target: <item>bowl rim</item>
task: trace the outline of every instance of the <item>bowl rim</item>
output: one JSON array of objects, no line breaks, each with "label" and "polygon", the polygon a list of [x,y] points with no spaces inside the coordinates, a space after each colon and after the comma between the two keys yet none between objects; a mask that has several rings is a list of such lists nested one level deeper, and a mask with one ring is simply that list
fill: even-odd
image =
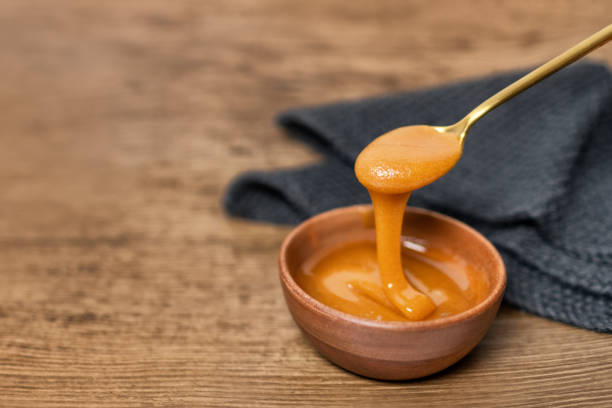
[{"label": "bowl rim", "polygon": [[435,211],[411,206],[406,207],[405,213],[414,213],[435,218],[443,222],[449,223],[466,230],[477,240],[481,242],[492,253],[497,266],[496,270],[500,277],[497,283],[490,291],[486,298],[472,308],[457,314],[431,320],[410,322],[400,321],[379,321],[355,316],[335,309],[317,300],[304,291],[295,281],[290,273],[286,258],[288,247],[303,229],[311,225],[346,212],[362,212],[373,208],[368,204],[358,204],[350,206],[341,207],[326,211],[309,218],[298,225],[286,236],[281,245],[278,260],[281,282],[290,294],[294,298],[306,308],[315,313],[327,319],[336,320],[342,320],[362,326],[393,331],[419,331],[443,328],[475,318],[494,306],[503,295],[506,286],[507,276],[505,265],[498,251],[492,243],[480,233],[465,223]]}]

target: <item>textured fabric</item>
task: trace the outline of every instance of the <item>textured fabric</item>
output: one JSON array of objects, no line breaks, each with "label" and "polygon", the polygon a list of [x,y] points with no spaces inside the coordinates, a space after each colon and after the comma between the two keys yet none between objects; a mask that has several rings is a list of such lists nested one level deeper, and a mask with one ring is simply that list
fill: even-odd
[{"label": "textured fabric", "polygon": [[[506,300],[532,313],[588,329],[612,332],[612,75],[604,65],[582,62],[565,69],[501,106],[474,125],[467,136],[463,156],[455,168],[441,179],[413,194],[410,205],[433,209],[463,220],[486,235],[501,252],[508,270]],[[334,207],[370,202],[367,192],[355,179],[353,166],[356,156],[372,139],[396,127],[414,124],[453,124],[480,102],[524,74],[517,72],[426,90],[403,93],[378,98],[291,110],[280,115],[278,122],[292,134],[322,153],[322,162],[305,167],[267,172],[249,172],[238,177],[229,188],[223,200],[229,214],[253,219],[292,224]]]}]

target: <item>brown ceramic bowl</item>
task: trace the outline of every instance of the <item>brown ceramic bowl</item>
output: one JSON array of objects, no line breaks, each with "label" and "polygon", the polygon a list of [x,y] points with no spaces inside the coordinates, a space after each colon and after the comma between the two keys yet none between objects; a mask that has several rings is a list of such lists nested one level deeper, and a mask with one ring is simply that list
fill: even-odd
[{"label": "brown ceramic bowl", "polygon": [[359,205],[332,210],[311,218],[298,226],[288,235],[281,246],[279,264],[281,282],[288,307],[296,323],[321,354],[341,367],[364,376],[387,380],[402,380],[423,377],[437,372],[457,362],[476,346],[486,333],[495,318],[506,285],[506,274],[503,262],[498,252],[488,240],[464,223],[432,211],[408,207],[404,216],[403,234],[428,240],[432,245],[445,247],[462,256],[479,270],[489,282],[490,292],[484,300],[474,307],[457,315],[421,322],[382,322],[352,316],[325,305],[311,297],[298,286],[292,275],[307,259],[317,252],[333,246],[374,236],[374,229],[371,205]]}]

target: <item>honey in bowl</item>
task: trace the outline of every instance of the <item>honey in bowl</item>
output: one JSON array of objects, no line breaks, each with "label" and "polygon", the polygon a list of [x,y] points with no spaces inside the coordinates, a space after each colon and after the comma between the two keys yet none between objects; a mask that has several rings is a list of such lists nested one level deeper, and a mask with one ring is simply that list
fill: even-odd
[{"label": "honey in bowl", "polygon": [[[387,309],[397,321],[383,320],[385,316],[366,312],[359,318],[354,313],[360,309],[351,303],[345,304],[347,312],[341,311],[342,304],[332,302],[339,296],[324,300],[316,290],[322,290],[325,296],[329,287],[335,292],[338,284],[359,280],[367,284],[381,278],[377,274],[376,235],[373,210],[371,205],[357,205],[328,211],[313,217],[293,229],[283,241],[279,254],[279,272],[281,285],[288,309],[305,336],[321,354],[336,364],[350,371],[369,377],[387,380],[403,380],[421,377],[440,371],[462,358],[481,340],[494,320],[505,288],[506,275],[502,259],[490,242],[476,231],[465,224],[439,213],[412,207],[405,208],[402,226],[402,262],[405,269],[412,269],[411,257],[418,266],[436,261],[434,266],[449,277],[450,281],[423,266],[424,271],[445,284],[423,280],[423,286],[409,274],[406,279],[418,290],[432,299],[436,307],[432,314],[421,321],[409,321],[394,305]],[[442,295],[457,294],[477,304],[464,312],[445,308],[458,302],[440,302]],[[478,283],[484,283],[485,298],[479,301],[469,294],[482,292],[476,290]],[[323,272],[319,279],[303,275]],[[337,277],[342,270],[354,273]]]},{"label": "honey in bowl", "polygon": [[[319,301],[340,311],[360,317],[381,321],[411,321],[395,308],[383,291],[377,259],[375,241],[363,240],[350,243],[344,243],[306,261],[294,275],[295,282],[311,296]],[[402,247],[402,261],[404,276],[413,287],[433,301],[436,309],[422,320],[430,320],[460,313],[471,308],[486,298],[489,292],[489,283],[485,276],[462,257],[446,249],[433,247],[426,242],[411,238],[405,238]]]}]

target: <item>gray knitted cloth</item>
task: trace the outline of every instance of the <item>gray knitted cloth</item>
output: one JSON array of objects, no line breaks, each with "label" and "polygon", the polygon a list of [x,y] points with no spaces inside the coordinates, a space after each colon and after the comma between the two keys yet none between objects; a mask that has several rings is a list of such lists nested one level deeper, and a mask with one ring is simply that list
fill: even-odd
[{"label": "gray knitted cloth", "polygon": [[[501,252],[508,270],[508,283],[505,300],[529,312],[583,328],[612,333],[612,75],[604,65],[583,63],[568,67],[498,108],[477,123],[467,135],[463,156],[455,168],[441,179],[413,194],[409,204],[439,211],[465,221],[488,237]],[[356,180],[353,170],[355,157],[372,139],[396,127],[414,124],[444,125],[454,123],[480,102],[524,74],[517,72],[426,90],[403,93],[377,98],[292,110],[279,115],[279,123],[291,133],[323,154],[322,162],[305,167],[266,172],[252,171],[239,176],[226,191],[223,204],[230,214],[251,219],[293,224],[331,208],[370,202],[367,192]]]}]

